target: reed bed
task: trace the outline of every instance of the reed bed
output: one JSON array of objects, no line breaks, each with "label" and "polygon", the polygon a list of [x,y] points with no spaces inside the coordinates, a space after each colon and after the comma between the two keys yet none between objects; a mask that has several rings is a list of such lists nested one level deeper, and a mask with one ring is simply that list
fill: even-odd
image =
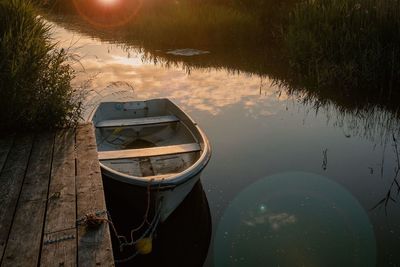
[{"label": "reed bed", "polygon": [[50,35],[50,27],[39,17],[29,1],[19,0],[0,0],[0,129],[8,131],[21,130],[45,130],[75,125],[79,119],[81,108],[81,101],[78,97],[77,90],[73,88],[70,83],[74,76],[74,72],[67,63],[68,56],[65,50],[57,50]]},{"label": "reed bed", "polygon": [[284,26],[283,37],[291,72],[309,88],[322,88],[334,90],[336,94],[348,95],[374,92],[374,98],[389,98],[399,96],[400,74],[400,0],[309,0],[295,6],[292,11],[287,25]]},{"label": "reed bed", "polygon": [[232,8],[217,5],[203,4],[194,5],[187,3],[180,3],[173,5],[167,5],[161,8],[153,9],[143,12],[139,16],[132,24],[127,26],[127,30],[132,38],[137,38],[144,43],[154,43],[160,46],[182,47],[186,46],[193,47],[198,47],[239,46],[243,47],[248,46],[250,40],[254,40],[256,36],[258,24],[256,20],[248,14],[236,10]]}]

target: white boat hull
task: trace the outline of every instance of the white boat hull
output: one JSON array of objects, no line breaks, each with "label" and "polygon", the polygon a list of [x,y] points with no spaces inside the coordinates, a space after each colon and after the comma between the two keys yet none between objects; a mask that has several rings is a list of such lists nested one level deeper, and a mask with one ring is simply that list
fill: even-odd
[{"label": "white boat hull", "polygon": [[[189,193],[200,178],[200,174],[207,164],[211,155],[211,147],[205,134],[193,120],[177,106],[168,99],[155,99],[144,101],[120,102],[102,102],[91,118],[96,128],[96,138],[100,165],[103,173],[107,178],[106,182],[118,189],[112,189],[114,197],[124,197],[128,206],[135,191],[147,192],[147,188],[151,188],[152,201],[156,204],[161,203],[160,212],[160,221],[165,221],[172,212],[176,209]],[[139,193],[134,199],[138,200]]]},{"label": "white boat hull", "polygon": [[[155,206],[155,203],[161,204],[160,211],[160,221],[164,222],[183,201],[191,191],[200,178],[201,173],[198,173],[184,183],[174,187],[168,186],[163,188],[162,186],[151,189],[151,195],[150,204]],[[109,196],[110,199],[119,198],[121,203],[125,203],[129,210],[133,210],[139,206],[143,207],[147,205],[147,187],[143,187],[129,184],[119,181],[105,174],[104,182],[110,195]]]},{"label": "white boat hull", "polygon": [[182,203],[185,198],[191,191],[196,183],[200,178],[200,174],[198,174],[185,183],[177,186],[177,187],[159,192],[157,198],[161,200],[161,210],[160,217],[162,222],[166,220],[175,209]]}]

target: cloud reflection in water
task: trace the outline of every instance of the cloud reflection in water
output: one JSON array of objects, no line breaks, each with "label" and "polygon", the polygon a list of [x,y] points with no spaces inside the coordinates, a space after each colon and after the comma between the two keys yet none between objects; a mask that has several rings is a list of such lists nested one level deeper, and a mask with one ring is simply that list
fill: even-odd
[{"label": "cloud reflection in water", "polygon": [[243,220],[243,223],[251,227],[258,225],[266,224],[270,226],[272,230],[278,230],[282,227],[289,224],[292,224],[296,223],[297,219],[295,215],[292,215],[285,212],[281,212],[283,213],[267,213],[255,216],[252,212],[251,212],[248,220]]},{"label": "cloud reflection in water", "polygon": [[[89,90],[91,90],[87,99],[87,105],[90,110],[100,101],[160,98],[167,97],[178,103],[186,111],[201,111],[216,115],[223,111],[226,107],[241,102],[245,108],[249,117],[267,116],[275,114],[280,110],[284,109],[284,102],[287,98],[286,94],[282,92],[267,79],[244,74],[235,74],[222,70],[199,70],[191,71],[189,75],[183,68],[175,67],[166,68],[150,62],[143,61],[141,52],[131,53],[116,45],[105,43],[93,38],[83,36],[77,37],[73,32],[54,25],[54,34],[56,39],[60,40],[59,46],[68,48],[73,44],[72,50],[80,57],[80,64],[75,64],[76,69],[80,72],[75,82],[81,83],[90,79]],[[134,90],[120,86],[109,86],[117,82],[124,82],[132,85]]]}]

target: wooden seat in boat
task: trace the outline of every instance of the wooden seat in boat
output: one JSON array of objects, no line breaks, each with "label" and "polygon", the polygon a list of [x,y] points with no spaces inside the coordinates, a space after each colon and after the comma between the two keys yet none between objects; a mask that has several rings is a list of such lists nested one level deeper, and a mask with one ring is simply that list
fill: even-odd
[{"label": "wooden seat in boat", "polygon": [[96,124],[96,128],[118,127],[129,126],[134,126],[147,125],[158,124],[167,123],[178,122],[179,120],[176,116],[172,115],[171,115],[166,116],[145,117],[130,119],[126,119],[108,120],[101,121]]},{"label": "wooden seat in boat", "polygon": [[175,145],[156,147],[136,149],[130,149],[111,151],[99,151],[98,156],[99,160],[123,159],[129,158],[152,157],[154,156],[169,155],[185,153],[200,151],[201,149],[199,143],[191,143],[189,144],[185,144]]}]

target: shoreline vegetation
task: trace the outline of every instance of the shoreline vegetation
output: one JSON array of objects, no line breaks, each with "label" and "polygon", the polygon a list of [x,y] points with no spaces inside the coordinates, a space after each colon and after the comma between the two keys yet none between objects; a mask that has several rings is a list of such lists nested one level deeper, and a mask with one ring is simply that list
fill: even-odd
[{"label": "shoreline vegetation", "polygon": [[[97,0],[47,0],[45,7],[52,14],[80,14],[83,31],[100,38],[142,47],[156,62],[163,61],[170,65],[182,61],[189,66],[213,65],[212,56],[203,56],[204,60],[186,59],[166,55],[158,52],[166,49],[191,48],[211,51],[211,54],[225,54],[226,68],[236,70],[235,55],[241,58],[242,63],[237,70],[242,69],[251,73],[272,77],[291,91],[305,93],[322,104],[327,100],[349,106],[355,102],[366,110],[376,106],[397,111],[397,100],[400,96],[400,0],[283,0],[279,1],[265,0],[146,0],[120,1],[120,6],[112,7],[99,5]],[[124,22],[120,25],[116,23],[118,19]]]},{"label": "shoreline vegetation", "polygon": [[366,0],[362,1],[354,0],[308,0],[293,7],[290,15],[289,22],[283,35],[286,53],[289,60],[290,68],[309,88],[340,88],[334,92],[344,97],[353,95],[354,93],[368,95],[379,101],[384,101],[394,98],[399,99],[400,93],[399,89],[400,83],[400,0]]},{"label": "shoreline vegetation", "polygon": [[[307,101],[313,101],[318,106],[334,104],[346,112],[367,112],[376,108],[388,110],[393,114],[398,114],[398,107],[400,76],[400,0],[284,0],[280,1],[264,0],[142,0],[120,1],[118,5],[112,6],[100,5],[98,0],[32,0],[34,4],[42,9],[47,16],[73,15],[81,31],[101,39],[138,47],[144,51],[148,59],[170,65],[182,63],[189,68],[206,67],[225,68],[231,71],[242,71],[262,76],[268,76],[287,89],[289,93],[299,93],[306,96]],[[58,101],[40,100],[47,102],[64,102],[66,109],[62,112],[51,112],[61,115],[51,123],[43,114],[30,111],[11,116],[20,118],[28,128],[38,125],[47,127],[51,124],[59,126],[71,121],[76,122],[80,108],[81,102],[71,99],[74,89],[64,81],[73,79],[74,72],[65,63],[67,59],[66,51],[57,51],[50,43],[50,38],[47,33],[42,35],[48,48],[45,58],[58,58],[55,65],[49,64],[41,69],[52,68],[51,75],[60,75],[65,79],[58,79],[61,91],[68,96]],[[211,51],[211,54],[193,58],[175,57],[159,51],[179,48],[192,48]],[[24,121],[25,114],[31,114],[41,122]],[[24,106],[33,97],[28,97],[19,104]],[[48,110],[55,109],[55,105],[49,105]],[[23,1],[12,0],[11,3]],[[10,1],[1,0],[4,4]],[[15,40],[22,37],[14,36]]]},{"label": "shoreline vegetation", "polygon": [[62,49],[57,49],[50,35],[50,28],[38,14],[31,2],[22,0],[0,0],[0,128],[3,132],[22,131],[36,131],[49,130],[64,127],[74,127],[80,118],[82,102],[77,89],[71,86],[71,81],[74,77],[74,72],[68,63],[68,52]]}]

